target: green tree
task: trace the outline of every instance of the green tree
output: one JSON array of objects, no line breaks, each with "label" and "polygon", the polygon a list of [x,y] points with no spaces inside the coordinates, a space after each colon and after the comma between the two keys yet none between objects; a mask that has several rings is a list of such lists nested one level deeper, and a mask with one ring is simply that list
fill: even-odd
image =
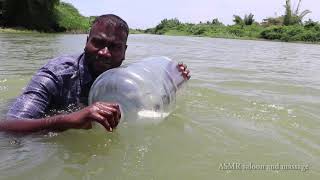
[{"label": "green tree", "polygon": [[278,16],[280,17],[269,17],[265,19],[264,18],[261,24],[261,25],[266,26],[270,26],[274,25],[278,26],[283,25],[283,18],[284,20],[283,16]]},{"label": "green tree", "polygon": [[243,25],[244,23],[242,18],[238,15],[233,15],[234,18],[233,21],[236,25]]},{"label": "green tree", "polygon": [[85,32],[89,31],[90,26],[93,21],[96,18],[92,16],[88,18],[87,18],[81,15],[77,9],[71,4],[69,3],[62,2],[57,6],[56,7],[56,18],[58,26],[58,29],[55,31],[64,31],[73,32],[78,31]]},{"label": "green tree", "polygon": [[251,25],[253,24],[255,20],[253,18],[254,16],[251,12],[248,16],[246,13],[243,19],[238,15],[233,15],[234,18],[233,21],[236,25]]},{"label": "green tree", "polygon": [[56,20],[54,7],[59,3],[59,0],[6,0],[4,10],[4,26],[21,26],[30,29],[35,29],[40,30],[49,31],[56,26]]},{"label": "green tree", "polygon": [[286,5],[284,6],[285,8],[285,12],[283,24],[286,25],[291,25],[292,23],[292,15],[291,2],[290,0],[286,0]]},{"label": "green tree", "polygon": [[291,4],[291,0],[286,0],[286,4],[284,5],[285,9],[285,13],[283,21],[283,25],[289,26],[288,25],[302,24],[302,21],[305,16],[312,12],[309,10],[305,10],[300,13],[300,9],[301,1],[303,0],[299,0],[297,7],[296,6],[295,10],[293,9]]},{"label": "green tree", "polygon": [[[206,22],[207,25],[222,25],[224,24],[217,19],[219,18],[214,18],[211,22],[209,21]],[[200,22],[200,24],[201,24],[201,23]]]},{"label": "green tree", "polygon": [[168,30],[179,26],[180,24],[181,26],[181,22],[176,18],[172,19],[165,19],[160,22],[160,24],[158,24],[155,28],[154,32],[157,34],[163,34]]},{"label": "green tree", "polygon": [[224,24],[217,19],[219,18],[214,18],[211,23],[213,25],[222,25]]},{"label": "green tree", "polygon": [[304,27],[309,28],[311,28],[319,25],[319,23],[312,20],[313,19],[308,19],[310,20],[304,22]]},{"label": "green tree", "polygon": [[243,20],[245,25],[252,25],[253,24],[255,20],[253,19],[254,15],[251,13],[248,15],[246,14]]}]

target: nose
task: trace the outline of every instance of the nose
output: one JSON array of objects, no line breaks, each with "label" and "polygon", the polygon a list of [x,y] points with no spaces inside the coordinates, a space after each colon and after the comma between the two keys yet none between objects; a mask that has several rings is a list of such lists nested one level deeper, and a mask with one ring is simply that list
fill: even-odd
[{"label": "nose", "polygon": [[109,47],[105,47],[103,48],[98,51],[98,55],[104,57],[111,57],[111,54],[108,48]]}]

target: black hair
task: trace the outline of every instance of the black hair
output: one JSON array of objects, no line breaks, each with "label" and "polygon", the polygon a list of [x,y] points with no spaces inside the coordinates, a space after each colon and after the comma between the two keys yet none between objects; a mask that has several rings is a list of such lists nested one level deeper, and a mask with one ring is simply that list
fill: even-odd
[{"label": "black hair", "polygon": [[106,14],[104,15],[99,16],[93,21],[92,26],[92,28],[95,24],[100,23],[104,23],[111,24],[111,25],[119,27],[126,32],[127,36],[129,33],[129,28],[127,23],[123,19],[116,15],[112,14]]}]

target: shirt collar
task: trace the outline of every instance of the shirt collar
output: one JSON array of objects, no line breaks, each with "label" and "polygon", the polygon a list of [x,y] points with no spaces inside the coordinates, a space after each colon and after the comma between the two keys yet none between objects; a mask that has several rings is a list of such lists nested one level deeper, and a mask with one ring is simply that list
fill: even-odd
[{"label": "shirt collar", "polygon": [[92,76],[89,71],[88,66],[85,60],[85,56],[84,53],[82,53],[79,58],[80,58],[79,61],[79,65],[80,79],[82,86],[85,86],[89,84],[89,83],[93,83],[93,79]]}]

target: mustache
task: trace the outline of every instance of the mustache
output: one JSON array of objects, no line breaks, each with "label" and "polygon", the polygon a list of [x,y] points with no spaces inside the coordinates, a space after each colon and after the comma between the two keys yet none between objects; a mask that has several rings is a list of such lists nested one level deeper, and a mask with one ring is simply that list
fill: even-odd
[{"label": "mustache", "polygon": [[90,60],[88,61],[94,62],[98,62],[109,65],[113,65],[113,62],[111,58],[105,58],[101,57],[98,55],[91,54],[87,54],[86,57]]},{"label": "mustache", "polygon": [[95,56],[93,60],[96,62],[100,62],[104,64],[112,65],[113,63],[112,64],[112,59],[108,58],[108,59],[100,57],[98,55],[96,56]]},{"label": "mustache", "polygon": [[85,51],[85,58],[87,62],[87,63],[91,64],[96,62],[106,65],[108,65],[113,68],[118,67],[122,64],[122,61],[119,62],[114,60],[113,58],[108,58],[102,57],[94,53],[90,53]]}]

